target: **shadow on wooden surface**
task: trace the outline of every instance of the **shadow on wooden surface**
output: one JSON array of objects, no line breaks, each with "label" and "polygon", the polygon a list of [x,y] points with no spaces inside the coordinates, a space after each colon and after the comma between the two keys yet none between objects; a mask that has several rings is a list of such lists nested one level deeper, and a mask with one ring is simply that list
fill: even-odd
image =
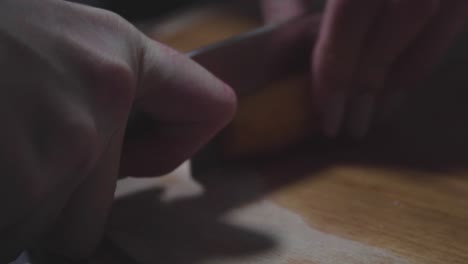
[{"label": "shadow on wooden surface", "polygon": [[[120,245],[138,256],[138,264],[155,263],[175,264],[196,263],[208,263],[214,259],[229,257],[239,258],[256,255],[275,250],[279,242],[272,237],[259,231],[230,223],[224,219],[225,215],[234,209],[240,208],[282,189],[307,177],[314,177],[322,170],[337,164],[360,167],[383,168],[401,168],[415,172],[390,177],[411,177],[411,181],[425,182],[436,177],[443,177],[446,173],[462,171],[468,168],[468,103],[468,91],[465,87],[468,82],[468,74],[463,65],[451,64],[451,67],[445,66],[429,81],[430,85],[423,91],[415,92],[399,115],[392,121],[377,128],[366,141],[355,144],[343,142],[331,143],[320,140],[302,146],[283,155],[249,162],[245,167],[212,168],[202,171],[195,171],[194,177],[204,186],[206,191],[203,196],[179,200],[168,204],[162,202],[160,190],[151,190],[128,196],[116,202],[112,215],[112,219],[120,219],[111,226],[111,232],[119,234],[119,241],[129,241],[133,245]],[[457,177],[466,177],[467,173],[459,173]],[[131,260],[125,261],[120,260],[122,264],[129,264]]]},{"label": "shadow on wooden surface", "polygon": [[[220,178],[215,172],[208,177],[211,181],[203,183],[207,191],[201,196],[181,199],[168,203],[162,201],[161,190],[153,189],[130,195],[118,200],[115,204],[112,213],[109,231],[113,241],[117,241],[118,246],[135,258],[140,264],[153,263],[177,264],[198,263],[205,263],[214,259],[219,259],[237,257],[241,258],[260,254],[275,248],[277,241],[268,235],[248,227],[235,225],[224,219],[226,213],[232,209],[256,199],[260,193],[264,193],[255,182],[254,178],[239,179],[234,172],[230,178],[225,172]],[[124,262],[128,264],[133,262]]]},{"label": "shadow on wooden surface", "polygon": [[[119,239],[124,241],[126,229],[130,236],[128,241],[139,241],[136,245],[126,245],[133,248],[142,264],[158,262],[170,264],[201,263],[221,257],[237,256],[238,257],[256,255],[276,248],[278,242],[266,234],[244,227],[236,226],[223,220],[226,213],[246,205],[308,177],[315,177],[321,170],[338,165],[346,165],[358,167],[382,168],[411,170],[416,173],[404,173],[388,177],[411,177],[411,181],[425,182],[434,177],[443,177],[446,173],[462,171],[468,168],[468,91],[468,66],[462,58],[442,66],[421,89],[415,90],[399,113],[392,120],[377,127],[365,141],[352,144],[345,140],[332,143],[317,139],[281,155],[260,160],[251,160],[241,166],[218,167],[214,163],[212,167],[194,171],[194,177],[204,186],[206,191],[203,196],[181,200],[168,204],[161,202],[158,190],[143,192],[121,199],[116,203],[112,217],[120,220],[111,228],[124,234]],[[457,177],[466,177],[467,173],[459,173]],[[152,238],[147,240],[141,238]]]},{"label": "shadow on wooden surface", "polygon": [[[135,237],[141,237],[136,245],[126,245],[138,253],[139,263],[143,264],[156,262],[168,264],[201,263],[221,257],[237,256],[238,257],[256,255],[276,248],[278,241],[260,232],[231,224],[222,218],[230,211],[246,205],[307,177],[314,177],[320,171],[338,164],[360,167],[404,169],[416,172],[394,177],[413,177],[415,181],[426,181],[433,177],[444,177],[445,173],[461,171],[468,169],[468,74],[468,64],[463,56],[455,56],[446,64],[442,65],[436,73],[421,88],[414,91],[399,113],[391,120],[378,126],[365,141],[357,143],[345,141],[331,143],[321,139],[316,139],[286,153],[260,160],[251,160],[241,166],[222,168],[214,167],[194,171],[194,177],[205,187],[206,191],[203,196],[180,200],[167,204],[161,202],[159,189],[138,193],[117,201],[113,211],[112,217],[119,220],[110,228],[121,233],[121,241],[128,235],[127,241],[135,241]],[[458,173],[459,177],[468,177],[467,173]]]}]

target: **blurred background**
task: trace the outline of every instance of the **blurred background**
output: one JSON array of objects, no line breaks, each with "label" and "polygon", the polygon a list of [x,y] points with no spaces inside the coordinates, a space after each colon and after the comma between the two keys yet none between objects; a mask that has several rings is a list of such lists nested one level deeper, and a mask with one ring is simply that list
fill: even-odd
[{"label": "blurred background", "polygon": [[225,0],[219,0],[215,1],[211,0],[165,0],[161,1],[137,0],[130,1],[126,0],[75,0],[71,2],[75,2],[82,3],[110,10],[117,13],[131,22],[148,20],[158,16],[168,14],[187,7],[196,5],[205,4],[211,2],[228,2]]},{"label": "blurred background", "polygon": [[[162,15],[175,12],[182,9],[199,5],[204,5],[212,3],[220,4],[230,2],[243,2],[253,6],[258,4],[259,0],[191,0],[161,0],[157,1],[143,0],[136,0],[132,1],[124,0],[70,0],[73,2],[78,2],[110,10],[117,13],[132,22],[149,20]],[[313,10],[322,10],[325,0],[316,0],[311,2],[311,6]]]}]

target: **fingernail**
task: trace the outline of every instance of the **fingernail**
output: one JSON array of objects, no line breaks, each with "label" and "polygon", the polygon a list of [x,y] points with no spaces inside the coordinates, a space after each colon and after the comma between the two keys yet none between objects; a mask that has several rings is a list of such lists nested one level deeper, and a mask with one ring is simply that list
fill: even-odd
[{"label": "fingernail", "polygon": [[344,113],[346,101],[346,97],[345,93],[341,92],[336,92],[329,97],[327,102],[324,106],[323,110],[324,120],[324,132],[327,137],[333,138],[337,136],[341,127],[343,120]]},{"label": "fingernail", "polygon": [[398,92],[393,92],[386,96],[382,109],[382,111],[380,114],[380,120],[383,121],[387,120],[393,117],[402,107],[407,98],[407,93],[402,91],[396,91]]},{"label": "fingernail", "polygon": [[350,134],[353,138],[358,140],[364,138],[367,134],[369,130],[372,120],[374,109],[376,99],[374,95],[365,94],[363,95],[359,95],[354,98],[351,104],[350,109],[349,125],[348,128]]}]

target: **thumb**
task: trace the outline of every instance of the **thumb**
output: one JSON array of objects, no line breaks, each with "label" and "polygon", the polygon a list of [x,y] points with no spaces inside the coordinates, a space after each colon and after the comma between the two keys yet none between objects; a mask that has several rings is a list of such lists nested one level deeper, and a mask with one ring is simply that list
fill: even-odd
[{"label": "thumb", "polygon": [[232,119],[236,109],[236,96],[231,88],[188,57],[173,50],[146,37],[142,37],[142,47],[140,75],[135,104],[135,110],[146,115],[150,121],[143,131],[134,137],[128,137],[123,147],[121,172],[126,176],[154,176],[164,174],[170,171],[190,157]]}]

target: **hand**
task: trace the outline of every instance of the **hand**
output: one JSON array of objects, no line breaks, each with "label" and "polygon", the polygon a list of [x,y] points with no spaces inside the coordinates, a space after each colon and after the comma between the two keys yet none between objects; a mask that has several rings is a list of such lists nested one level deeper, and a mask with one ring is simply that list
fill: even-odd
[{"label": "hand", "polygon": [[[235,110],[235,96],[231,89],[195,63],[174,51],[145,37],[128,23],[116,15],[109,12],[59,0],[0,0],[0,69],[2,73],[0,80],[0,119],[3,124],[0,134],[1,147],[0,152],[0,263],[7,263],[23,250],[32,247],[42,247],[75,259],[90,255],[101,239],[119,173],[129,176],[159,175],[166,173],[191,156],[231,119]],[[129,112],[139,110],[148,113],[158,127],[143,140],[124,141]]]},{"label": "hand", "polygon": [[[428,74],[441,59],[468,21],[468,1],[461,0],[327,0],[319,36],[314,48],[312,59],[313,95],[323,120],[322,129],[327,136],[335,138],[343,127],[355,138],[363,138],[367,133],[376,112],[391,110],[405,92],[415,86]],[[308,12],[310,0],[262,0],[265,20],[270,22]]]}]

